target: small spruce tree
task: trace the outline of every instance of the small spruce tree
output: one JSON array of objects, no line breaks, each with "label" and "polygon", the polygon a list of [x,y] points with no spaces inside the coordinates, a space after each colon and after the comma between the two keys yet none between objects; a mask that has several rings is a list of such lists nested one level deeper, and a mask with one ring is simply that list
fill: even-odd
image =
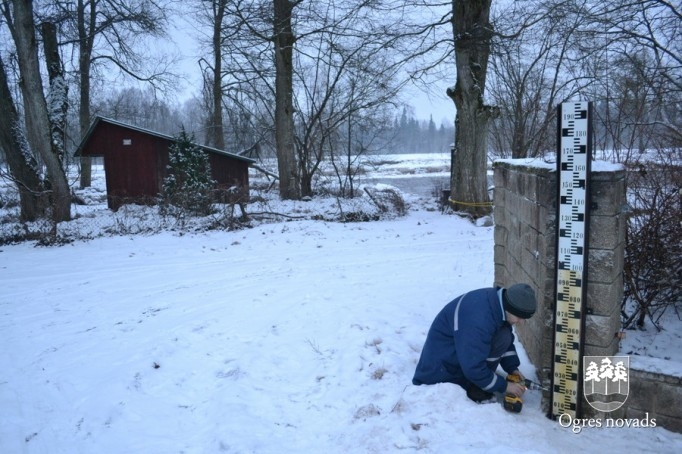
[{"label": "small spruce tree", "polygon": [[183,127],[169,151],[168,175],[164,180],[163,187],[165,203],[179,209],[181,213],[191,215],[208,215],[212,212],[211,193],[215,183],[211,178],[209,156],[194,144],[194,135],[189,136]]}]

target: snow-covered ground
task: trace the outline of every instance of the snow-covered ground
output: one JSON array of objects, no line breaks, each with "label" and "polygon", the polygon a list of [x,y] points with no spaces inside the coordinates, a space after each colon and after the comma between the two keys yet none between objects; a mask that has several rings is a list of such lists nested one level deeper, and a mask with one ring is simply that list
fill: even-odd
[{"label": "snow-covered ground", "polygon": [[[0,371],[0,453],[247,453],[534,452],[682,452],[682,436],[657,427],[581,428],[548,419],[540,409],[540,394],[528,390],[522,414],[506,413],[499,404],[476,405],[467,399],[463,390],[454,385],[412,386],[411,379],[426,333],[435,314],[452,298],[470,289],[491,285],[493,278],[493,227],[477,227],[466,220],[425,208],[430,204],[410,197],[411,209],[404,218],[365,223],[348,223],[302,220],[260,223],[246,230],[180,234],[171,232],[105,237],[48,248],[26,243],[0,247]],[[532,378],[536,372],[521,349],[523,373]],[[327,209],[328,200],[314,200],[300,210]],[[87,214],[81,220],[105,216],[106,209]]]}]

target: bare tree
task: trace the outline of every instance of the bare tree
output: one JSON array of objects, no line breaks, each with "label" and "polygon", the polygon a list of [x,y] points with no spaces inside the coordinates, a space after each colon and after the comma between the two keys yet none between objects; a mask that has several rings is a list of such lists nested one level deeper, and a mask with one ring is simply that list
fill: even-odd
[{"label": "bare tree", "polygon": [[624,163],[633,162],[651,146],[663,146],[658,139],[664,136],[664,129],[649,121],[664,107],[657,101],[653,87],[647,82],[656,76],[652,74],[653,68],[645,52],[625,55],[615,55],[610,58],[610,69],[606,78],[599,81],[599,86],[603,88],[596,111],[601,141],[600,145],[602,158]]},{"label": "bare tree", "polygon": [[487,148],[488,125],[491,119],[499,116],[499,108],[485,103],[485,88],[493,31],[490,21],[491,0],[453,0],[453,15],[452,24],[455,48],[456,80],[454,87],[448,89],[448,94],[454,102],[457,110],[455,130],[455,153],[451,171],[451,191],[450,198],[454,208],[478,216],[488,213],[490,209],[487,187]]},{"label": "bare tree", "polygon": [[398,93],[405,82],[400,76],[403,63],[400,59],[396,59],[388,49],[392,38],[383,36],[374,24],[378,23],[377,11],[357,5],[349,4],[330,10],[311,9],[306,12],[311,18],[306,23],[317,21],[314,36],[315,40],[302,49],[296,74],[297,84],[301,89],[296,101],[296,147],[301,179],[302,196],[312,196],[312,180],[322,161],[329,156],[333,142],[341,136],[339,129],[342,125],[350,129],[345,132],[352,136],[359,118],[366,115],[370,117],[380,106],[395,105]]},{"label": "bare tree", "polygon": [[[344,124],[339,127],[336,139],[330,141],[329,157],[339,183],[340,194],[345,197],[353,198],[356,194],[355,181],[368,163],[368,156],[379,151],[385,152],[393,142],[394,135],[386,135],[392,121],[390,114],[391,106],[387,104],[379,104],[370,108],[355,110],[351,109],[345,119]],[[354,87],[352,84],[349,91],[351,98],[355,98]]]},{"label": "bare tree", "polygon": [[[381,3],[359,1],[339,3],[333,2],[322,4],[297,1],[276,0],[271,5],[266,2],[243,3],[229,2],[226,23],[223,27],[224,67],[221,84],[224,100],[229,99],[237,108],[245,107],[244,92],[253,111],[248,112],[251,121],[266,115],[272,120],[280,181],[280,197],[285,198],[298,198],[311,192],[310,182],[324,154],[323,142],[329,144],[322,130],[343,121],[338,109],[343,105],[343,86],[348,84],[348,74],[359,72],[361,54],[365,59],[365,71],[372,69],[373,59],[377,59],[378,67],[388,68],[385,62],[380,60],[399,39],[387,24],[379,19],[378,7],[384,8],[382,19],[389,20],[385,13],[391,10]],[[332,106],[336,109],[332,121],[330,111]],[[393,84],[384,84],[384,90]],[[262,132],[259,137],[268,137]],[[390,74],[397,77],[397,71]],[[377,78],[374,82],[381,86]],[[364,93],[358,89],[357,95]]]},{"label": "bare tree", "polygon": [[[225,5],[221,34],[222,56],[225,61],[221,63],[223,69],[218,76],[215,72],[215,61],[210,64],[203,60],[210,73],[206,79],[212,86],[206,91],[214,101],[220,96],[223,108],[231,110],[231,122],[237,118],[257,122],[264,116],[269,118],[269,130],[274,131],[274,144],[278,165],[280,196],[284,199],[300,199],[300,180],[296,158],[294,138],[294,55],[297,38],[294,32],[294,12],[302,0],[293,1],[285,0],[261,0],[254,2],[229,1]],[[262,138],[269,135],[262,130],[255,141],[260,143]]]},{"label": "bare tree", "polygon": [[[121,0],[77,0],[73,2],[55,2],[46,14],[53,16],[54,20],[59,22],[64,33],[61,45],[73,45],[78,56],[77,69],[80,105],[78,114],[81,136],[87,132],[91,121],[91,104],[93,72],[106,66],[111,73],[119,72],[127,77],[159,87],[172,83],[173,76],[169,69],[171,62],[164,56],[152,56],[144,55],[143,40],[152,37],[164,37],[167,32],[167,3],[154,0],[144,0],[133,2]],[[91,186],[90,158],[81,156],[81,187]]]},{"label": "bare tree", "polygon": [[280,197],[284,199],[299,199],[301,195],[300,177],[295,153],[294,120],[294,89],[293,85],[294,69],[294,48],[297,39],[292,26],[292,17],[294,9],[304,0],[274,0],[274,28],[273,32],[275,73],[275,135],[280,186]]},{"label": "bare tree", "polygon": [[228,6],[233,2],[226,0],[200,1],[197,10],[200,22],[212,30],[208,39],[200,38],[200,41],[206,41],[213,57],[210,61],[202,57],[199,61],[202,68],[203,82],[208,111],[206,115],[206,144],[219,149],[225,149],[225,136],[223,114],[223,81],[224,73],[223,69],[224,49],[223,41],[229,38],[231,32],[227,30],[225,23],[229,12]]},{"label": "bare tree", "polygon": [[[608,48],[610,66],[615,61],[632,61],[631,67],[637,70],[636,59],[647,58],[646,67],[638,74],[639,80],[649,88],[648,102],[654,101],[657,105],[664,105],[666,99],[679,99],[682,94],[682,48],[679,44],[682,39],[682,5],[678,2],[670,2],[663,0],[643,0],[635,2],[601,2],[595,1],[575,2],[574,10],[585,18],[585,27],[579,32],[591,35],[594,44]],[[658,109],[649,113],[646,123],[650,125],[656,125],[668,136],[671,141],[679,143],[682,139],[680,119],[674,107]],[[602,75],[608,78],[608,72]]]},{"label": "bare tree", "polygon": [[70,208],[71,204],[70,191],[60,157],[54,153],[50,133],[52,129],[44,94],[38,57],[38,48],[33,16],[33,4],[31,0],[18,0],[11,3],[13,7],[10,11],[10,4],[6,0],[1,6],[15,44],[21,78],[19,84],[21,89],[25,116],[26,136],[32,151],[41,157],[46,169],[51,192],[52,218],[54,222],[70,220]]},{"label": "bare tree", "polygon": [[9,177],[16,184],[20,199],[20,220],[25,221],[34,221],[43,216],[48,205],[44,183],[40,176],[38,165],[30,151],[21,126],[20,118],[13,100],[9,86],[5,66],[0,55],[0,110],[3,114],[3,120],[0,124],[0,149],[4,150],[10,173]]},{"label": "bare tree", "polygon": [[[680,17],[679,6],[660,1],[626,2],[608,2],[563,0],[548,3],[525,2],[524,8],[512,3],[513,14],[508,12],[503,16],[510,19],[496,21],[496,34],[514,36],[513,40],[499,39],[492,55],[492,98],[501,111],[501,118],[493,123],[493,147],[499,154],[510,150],[513,157],[535,156],[551,143],[554,106],[569,98],[581,97],[595,101],[595,144],[603,149],[603,157],[619,160],[628,159],[629,150],[645,150],[653,136],[675,138],[681,128],[670,108],[679,97],[681,64],[679,51]],[[528,23],[533,16],[538,18],[530,27],[513,32],[519,21]]]},{"label": "bare tree", "polygon": [[[500,156],[507,156],[510,150],[512,158],[536,157],[547,151],[554,151],[556,105],[584,91],[595,79],[588,69],[595,64],[603,64],[601,56],[594,53],[587,54],[579,50],[585,47],[582,41],[589,38],[577,32],[583,24],[585,18],[570,14],[557,4],[532,9],[532,12],[514,9],[514,14],[500,14],[497,24],[498,33],[503,35],[506,28],[513,37],[498,40],[492,53],[491,68],[490,99],[500,110],[500,116],[491,124],[492,152]],[[537,14],[539,8],[547,8],[548,12],[537,22],[516,32],[520,15]],[[587,64],[588,59],[597,63]]]},{"label": "bare tree", "polygon": [[46,21],[41,24],[41,32],[43,40],[44,51],[49,81],[49,88],[47,96],[48,113],[50,120],[51,128],[51,136],[53,151],[63,163],[66,151],[65,138],[66,132],[66,124],[68,108],[68,85],[65,76],[64,68],[58,48],[58,44],[57,29],[54,23]]}]

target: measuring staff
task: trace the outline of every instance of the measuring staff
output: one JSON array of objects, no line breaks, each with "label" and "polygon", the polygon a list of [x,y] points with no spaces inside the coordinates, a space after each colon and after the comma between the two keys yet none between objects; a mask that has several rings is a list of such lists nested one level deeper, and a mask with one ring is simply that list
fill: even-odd
[{"label": "measuring staff", "polygon": [[554,338],[550,416],[555,418],[567,414],[574,418],[579,415],[582,392],[582,376],[581,372],[583,351],[587,273],[589,186],[589,178],[592,150],[592,105],[588,102],[567,102],[558,106],[558,151],[557,156],[558,194],[556,260],[556,278]]}]

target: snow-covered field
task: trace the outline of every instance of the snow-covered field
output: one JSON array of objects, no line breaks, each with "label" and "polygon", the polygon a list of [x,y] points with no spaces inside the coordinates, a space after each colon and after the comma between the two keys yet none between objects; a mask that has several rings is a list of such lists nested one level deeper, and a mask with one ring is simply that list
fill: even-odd
[{"label": "snow-covered field", "polygon": [[[105,237],[48,248],[25,244],[0,247],[0,453],[308,453],[487,452],[682,452],[682,436],[657,427],[585,428],[579,431],[546,417],[540,409],[540,394],[528,390],[522,414],[508,414],[498,404],[474,405],[457,385],[413,386],[410,382],[426,333],[435,314],[452,298],[473,288],[488,286],[493,282],[493,227],[478,227],[461,218],[429,209],[433,204],[406,195],[412,209],[404,218],[366,223],[341,223],[305,220],[260,223],[247,230],[178,234],[173,232]],[[532,378],[536,372],[521,349],[523,373]],[[301,210],[328,209],[329,201],[313,200]],[[106,216],[103,209],[87,216]]]}]

